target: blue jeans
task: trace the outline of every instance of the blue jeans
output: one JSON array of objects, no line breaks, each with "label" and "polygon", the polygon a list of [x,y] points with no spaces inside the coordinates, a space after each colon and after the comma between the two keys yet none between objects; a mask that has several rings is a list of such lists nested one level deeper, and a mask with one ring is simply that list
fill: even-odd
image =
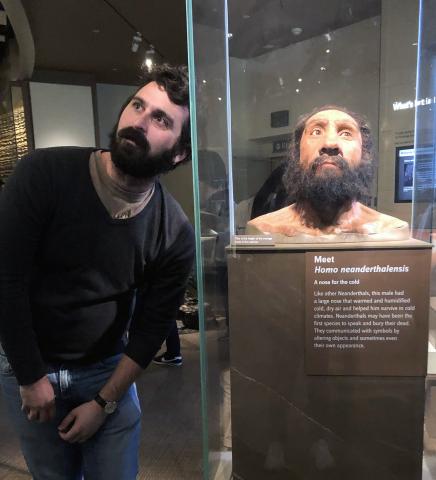
[{"label": "blue jeans", "polygon": [[56,397],[56,418],[52,421],[44,423],[31,422],[21,410],[21,398],[19,392],[19,387],[5,356],[0,354],[0,378],[5,399],[13,422],[19,435],[24,456],[34,480],[121,480],[134,480],[138,472],[138,453],[140,430],[140,408],[135,385],[134,384],[119,402],[117,410],[106,418],[105,422],[93,437],[81,444],[69,444],[59,437],[57,427],[64,417],[74,408],[94,398],[111,375],[120,358],[120,354],[88,366],[70,369],[49,367],[48,377],[54,389]]}]

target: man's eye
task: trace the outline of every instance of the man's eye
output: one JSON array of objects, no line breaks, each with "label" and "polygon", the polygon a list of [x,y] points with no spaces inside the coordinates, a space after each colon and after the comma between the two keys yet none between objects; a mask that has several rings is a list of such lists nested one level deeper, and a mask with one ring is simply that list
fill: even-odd
[{"label": "man's eye", "polygon": [[133,108],[138,111],[141,110],[142,106],[142,104],[138,101],[133,101],[132,104]]},{"label": "man's eye", "polygon": [[162,126],[168,127],[168,120],[164,115],[157,114],[154,118],[157,123]]}]

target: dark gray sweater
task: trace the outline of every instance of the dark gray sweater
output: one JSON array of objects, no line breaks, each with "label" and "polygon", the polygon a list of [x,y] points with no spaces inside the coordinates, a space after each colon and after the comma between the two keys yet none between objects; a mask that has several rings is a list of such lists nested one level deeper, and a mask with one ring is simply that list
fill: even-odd
[{"label": "dark gray sweater", "polygon": [[[38,150],[20,161],[0,197],[0,340],[20,384],[30,384],[45,375],[47,363],[71,365],[88,364],[122,351],[145,368],[160,347],[174,321],[183,296],[186,280],[191,268],[194,254],[194,243],[192,227],[178,204],[158,182],[150,203],[135,218],[113,220],[101,202],[93,186],[89,171],[90,148],[60,147]],[[127,329],[129,341],[125,344]]]}]

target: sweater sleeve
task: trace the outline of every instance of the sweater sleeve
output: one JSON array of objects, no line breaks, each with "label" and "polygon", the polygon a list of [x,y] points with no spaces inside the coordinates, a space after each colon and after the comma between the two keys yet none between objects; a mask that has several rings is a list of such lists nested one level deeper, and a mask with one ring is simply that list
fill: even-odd
[{"label": "sweater sleeve", "polygon": [[129,341],[125,353],[143,368],[147,367],[168,335],[173,324],[177,317],[178,310],[183,300],[187,280],[192,268],[194,256],[194,235],[191,225],[186,221],[180,234],[175,240],[171,247],[166,251],[154,272],[147,288],[138,292],[136,305],[129,333]]},{"label": "sweater sleeve", "polygon": [[18,164],[0,196],[0,340],[10,363],[20,385],[32,384],[47,372],[39,349],[36,335],[33,329],[29,290],[32,271],[35,267],[36,255],[39,243],[51,214],[53,206],[53,198],[49,172],[45,166],[47,162],[43,162],[43,153],[37,151],[21,160]]}]

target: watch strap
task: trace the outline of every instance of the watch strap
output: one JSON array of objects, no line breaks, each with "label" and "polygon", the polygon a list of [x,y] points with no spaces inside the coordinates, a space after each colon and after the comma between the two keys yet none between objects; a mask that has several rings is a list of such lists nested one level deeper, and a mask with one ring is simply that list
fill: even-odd
[{"label": "watch strap", "polygon": [[108,402],[101,397],[100,394],[97,393],[97,394],[94,399],[104,410]]}]

